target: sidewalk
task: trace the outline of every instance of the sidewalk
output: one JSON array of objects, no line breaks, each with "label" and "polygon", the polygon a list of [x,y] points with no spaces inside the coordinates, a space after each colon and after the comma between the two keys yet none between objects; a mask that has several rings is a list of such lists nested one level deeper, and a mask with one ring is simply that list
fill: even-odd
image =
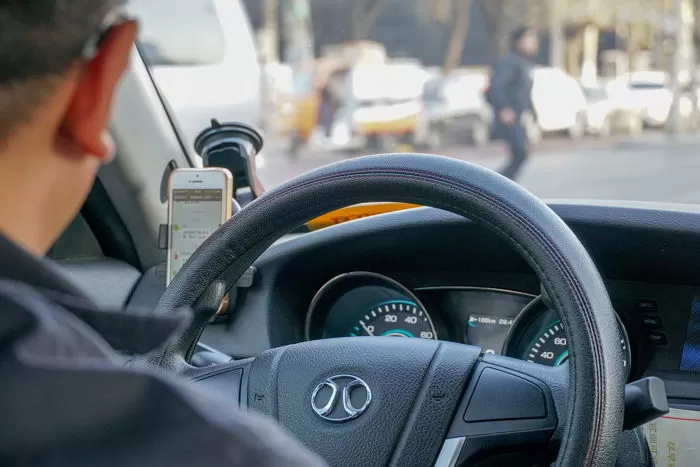
[{"label": "sidewalk", "polygon": [[622,141],[618,142],[615,146],[622,149],[644,149],[651,150],[670,149],[682,147],[696,147],[700,150],[700,133],[684,133],[673,135],[662,132],[647,132],[642,135]]}]

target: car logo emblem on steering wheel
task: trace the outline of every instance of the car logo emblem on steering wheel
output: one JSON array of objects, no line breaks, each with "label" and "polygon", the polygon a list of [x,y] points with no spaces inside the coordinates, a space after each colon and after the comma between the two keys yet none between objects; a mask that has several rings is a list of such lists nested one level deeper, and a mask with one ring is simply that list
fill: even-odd
[{"label": "car logo emblem on steering wheel", "polygon": [[311,404],[314,411],[319,417],[332,422],[345,422],[358,417],[367,410],[372,398],[371,391],[367,383],[360,378],[352,375],[336,375],[326,379],[317,385],[311,396]]}]

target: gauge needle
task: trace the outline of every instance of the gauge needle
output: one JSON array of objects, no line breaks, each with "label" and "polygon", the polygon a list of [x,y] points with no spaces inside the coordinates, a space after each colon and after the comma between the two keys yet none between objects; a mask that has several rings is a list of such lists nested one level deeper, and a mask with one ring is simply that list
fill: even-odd
[{"label": "gauge needle", "polygon": [[367,334],[371,336],[374,336],[374,333],[370,331],[368,327],[363,323],[361,323],[361,325]]}]

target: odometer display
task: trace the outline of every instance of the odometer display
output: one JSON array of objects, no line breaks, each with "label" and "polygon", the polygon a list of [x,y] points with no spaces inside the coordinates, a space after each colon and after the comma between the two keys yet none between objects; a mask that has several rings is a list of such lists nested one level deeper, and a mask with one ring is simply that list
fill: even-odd
[{"label": "odometer display", "polygon": [[354,324],[348,334],[350,336],[377,336],[400,337],[432,339],[437,339],[437,334],[429,317],[423,309],[415,303],[407,300],[391,300],[379,304],[366,311],[362,317]]}]

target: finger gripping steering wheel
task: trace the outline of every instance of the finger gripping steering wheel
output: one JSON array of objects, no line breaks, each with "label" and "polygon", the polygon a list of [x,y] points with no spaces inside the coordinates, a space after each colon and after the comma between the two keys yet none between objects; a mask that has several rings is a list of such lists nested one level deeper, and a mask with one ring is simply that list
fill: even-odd
[{"label": "finger gripping steering wheel", "polygon": [[[150,358],[163,366],[180,369],[225,292],[272,243],[301,224],[332,210],[360,202],[389,201],[413,203],[447,210],[483,224],[509,242],[529,262],[565,326],[570,352],[569,365],[551,368],[499,356],[484,356],[477,347],[421,339],[361,338],[327,339],[271,349],[246,364],[243,404],[274,417],[332,465],[454,465],[472,461],[492,448],[529,444],[548,444],[559,465],[611,466],[616,460],[619,435],[622,429],[624,381],[618,328],[607,292],[593,262],[575,235],[550,208],[518,185],[486,169],[449,158],[416,154],[390,154],[352,159],[318,169],[270,191],[240,211],[204,243],[170,284],[158,306],[163,313],[189,306],[196,309],[192,326]],[[238,362],[221,368],[236,370]]]}]

